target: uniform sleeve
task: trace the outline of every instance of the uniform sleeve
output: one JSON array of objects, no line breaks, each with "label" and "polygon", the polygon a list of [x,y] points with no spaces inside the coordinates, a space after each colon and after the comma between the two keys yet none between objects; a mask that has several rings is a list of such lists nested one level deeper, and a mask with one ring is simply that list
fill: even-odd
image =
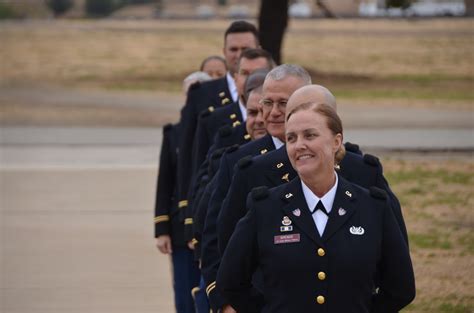
[{"label": "uniform sleeve", "polygon": [[193,220],[193,237],[195,258],[197,259],[201,259],[201,250],[202,234],[204,226],[205,218],[206,214],[211,191],[212,179],[210,182],[207,176],[204,178],[206,182],[205,186],[202,186],[201,189],[193,202],[193,205],[195,209]]},{"label": "uniform sleeve", "polygon": [[207,287],[207,293],[210,301],[211,307],[215,310],[221,307],[224,303],[220,294],[215,288],[212,288],[216,281],[217,272],[220,265],[221,257],[218,247],[217,221],[221,206],[222,200],[224,199],[229,183],[226,161],[227,158],[224,156],[221,161],[221,165],[212,183],[214,188],[210,198],[207,212],[205,220],[202,238],[202,266],[201,270]]},{"label": "uniform sleeve", "polygon": [[200,167],[205,160],[209,150],[210,146],[210,142],[208,136],[208,125],[211,115],[201,114],[198,121],[197,128],[193,144],[192,161],[192,173],[197,172]]},{"label": "uniform sleeve", "polygon": [[381,262],[378,269],[380,280],[380,287],[378,292],[374,297],[373,312],[381,313],[389,312],[397,312],[410,303],[415,298],[415,281],[413,269],[408,247],[402,235],[392,211],[387,203],[383,210],[383,233]]},{"label": "uniform sleeve", "polygon": [[171,130],[164,130],[160,156],[158,174],[156,191],[155,210],[155,238],[161,235],[170,233],[170,218],[169,214],[171,210],[173,199],[173,193],[175,185],[176,169],[173,165],[172,158],[173,158],[172,153],[176,153],[171,148],[170,138]]},{"label": "uniform sleeve", "polygon": [[226,196],[222,204],[218,219],[218,238],[219,250],[222,254],[224,252],[238,222],[247,212],[246,203],[247,196],[250,191],[247,182],[247,171],[236,166],[234,169],[234,175]]},{"label": "uniform sleeve", "polygon": [[189,91],[185,106],[181,112],[180,124],[182,128],[179,143],[178,168],[178,205],[182,213],[181,217],[187,225],[192,224],[192,219],[189,214],[186,214],[186,208],[188,204],[188,193],[190,184],[192,167],[192,151],[194,136],[197,125],[198,112],[196,112],[197,104],[203,96],[203,91],[198,87]]},{"label": "uniform sleeve", "polygon": [[377,181],[376,186],[386,191],[389,197],[390,206],[397,222],[404,239],[408,246],[408,236],[406,226],[404,220],[400,203],[398,199],[391,189],[388,182],[383,174],[383,169],[382,164],[378,161],[378,165]]},{"label": "uniform sleeve", "polygon": [[252,276],[256,269],[258,264],[257,221],[256,212],[252,207],[251,202],[249,205],[250,209],[244,218],[239,222],[226,250],[224,253],[217,277],[217,287],[225,299],[225,303],[228,303],[239,312],[252,312],[256,311],[254,298],[252,295],[252,283],[251,285]]}]

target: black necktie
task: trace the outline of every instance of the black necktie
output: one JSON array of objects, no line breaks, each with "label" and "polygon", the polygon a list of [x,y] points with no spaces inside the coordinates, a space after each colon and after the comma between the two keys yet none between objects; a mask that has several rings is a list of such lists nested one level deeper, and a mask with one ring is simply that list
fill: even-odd
[{"label": "black necktie", "polygon": [[321,210],[322,212],[328,216],[329,216],[329,214],[326,210],[321,200],[320,200],[315,207],[311,213],[314,214],[317,210]]}]

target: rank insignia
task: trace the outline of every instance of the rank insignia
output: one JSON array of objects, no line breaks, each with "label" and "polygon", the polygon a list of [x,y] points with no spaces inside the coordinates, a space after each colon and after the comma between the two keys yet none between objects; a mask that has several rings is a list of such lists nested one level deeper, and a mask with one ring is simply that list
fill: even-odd
[{"label": "rank insignia", "polygon": [[297,216],[298,218],[301,214],[301,210],[298,208],[292,211],[293,215]]},{"label": "rank insignia", "polygon": [[346,214],[346,210],[342,208],[339,208],[338,213],[339,216],[342,216]]},{"label": "rank insignia", "polygon": [[282,180],[284,180],[288,182],[289,182],[289,173],[287,173],[282,176]]}]

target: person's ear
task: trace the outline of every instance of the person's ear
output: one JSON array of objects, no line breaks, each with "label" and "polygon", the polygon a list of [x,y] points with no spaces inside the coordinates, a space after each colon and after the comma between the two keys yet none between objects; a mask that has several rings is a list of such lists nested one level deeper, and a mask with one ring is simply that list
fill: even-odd
[{"label": "person's ear", "polygon": [[338,151],[342,144],[342,135],[343,134],[339,133],[335,135],[334,140],[334,146],[333,148],[335,154]]}]

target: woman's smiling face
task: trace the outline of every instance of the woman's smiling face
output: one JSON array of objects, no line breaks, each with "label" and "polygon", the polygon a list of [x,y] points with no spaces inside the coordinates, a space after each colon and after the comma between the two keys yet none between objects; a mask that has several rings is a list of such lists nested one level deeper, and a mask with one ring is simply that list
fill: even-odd
[{"label": "woman's smiling face", "polygon": [[311,177],[308,175],[320,174],[329,171],[333,171],[334,165],[334,157],[336,152],[342,144],[342,134],[334,134],[327,126],[327,118],[319,113],[314,112],[312,109],[298,111],[291,115],[286,124],[286,146],[288,155],[292,165],[301,177]]}]

